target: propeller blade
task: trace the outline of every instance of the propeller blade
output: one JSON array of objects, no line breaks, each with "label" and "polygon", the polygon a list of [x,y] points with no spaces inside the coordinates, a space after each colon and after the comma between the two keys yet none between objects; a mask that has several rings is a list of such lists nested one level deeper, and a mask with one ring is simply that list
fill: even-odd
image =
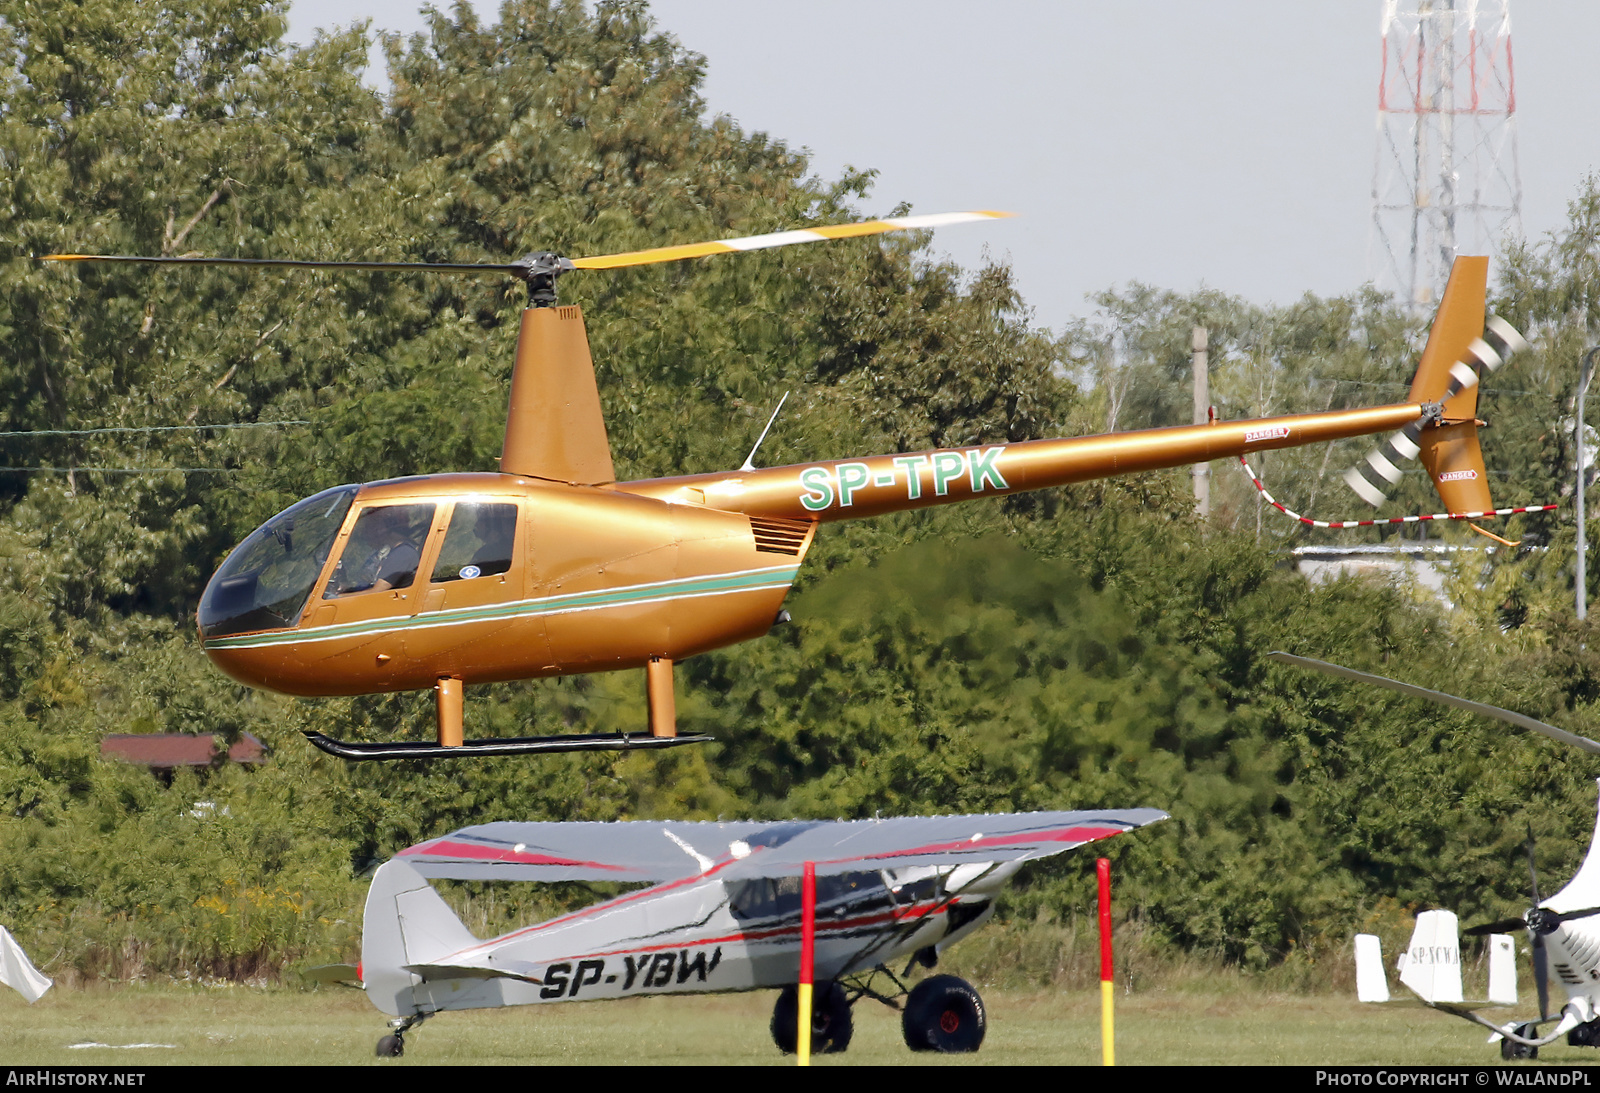
[{"label": "propeller blade", "polygon": [[1541,934],[1534,932],[1532,943],[1532,959],[1538,997],[1541,1020],[1548,1020],[1548,955]]},{"label": "propeller blade", "polygon": [[1541,902],[1537,881],[1534,852],[1535,842],[1530,820],[1527,827],[1528,835],[1526,849],[1530,874],[1530,883],[1533,907],[1538,908]]},{"label": "propeller blade", "polygon": [[1284,663],[1378,686],[1411,696],[1425,699],[1510,723],[1539,733],[1592,754],[1600,755],[1600,743],[1565,731],[1522,714],[1345,667],[1327,662],[1301,657],[1280,651],[1267,653],[1268,658]]},{"label": "propeller blade", "polygon": [[787,231],[707,242],[661,247],[638,251],[575,259],[572,264],[579,269],[608,269],[681,260],[714,254],[750,251],[781,246],[871,235],[897,231],[930,228],[1013,216],[1006,212],[983,210],[893,218]]},{"label": "propeller blade", "polygon": [[50,254],[35,257],[39,261],[68,262],[114,262],[171,265],[363,270],[392,272],[419,271],[508,274],[518,275],[522,267],[510,264],[428,263],[265,259],[193,256],[185,257],[159,257],[122,255]]},{"label": "propeller blade", "polygon": [[1562,913],[1552,913],[1557,924],[1592,916],[1600,913],[1600,906],[1580,910]]},{"label": "propeller blade", "polygon": [[1526,921],[1521,918],[1512,918],[1475,926],[1461,930],[1462,936],[1482,936],[1492,934],[1503,934],[1526,928]]}]

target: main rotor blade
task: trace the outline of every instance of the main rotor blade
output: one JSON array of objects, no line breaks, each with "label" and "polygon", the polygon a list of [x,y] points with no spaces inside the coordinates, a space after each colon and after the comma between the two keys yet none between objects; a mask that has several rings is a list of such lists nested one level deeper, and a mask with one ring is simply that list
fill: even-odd
[{"label": "main rotor blade", "polygon": [[1280,651],[1267,653],[1268,658],[1331,675],[1368,683],[1414,697],[1422,698],[1481,715],[1501,720],[1539,733],[1592,754],[1600,755],[1600,743],[1571,733],[1519,713],[1341,666]]},{"label": "main rotor blade", "polygon": [[751,251],[788,245],[944,226],[983,220],[1010,217],[1011,213],[986,210],[892,218],[786,231],[753,236],[655,248],[572,260],[574,267],[581,269],[608,269],[681,260],[715,254]]},{"label": "main rotor blade", "polygon": [[419,271],[510,274],[519,275],[522,267],[509,264],[423,263],[265,259],[196,256],[188,257],[156,257],[121,255],[51,254],[35,257],[40,261],[75,262],[116,262],[170,265],[263,267],[316,269],[338,269],[394,272]]},{"label": "main rotor blade", "polygon": [[1514,918],[1479,925],[1461,930],[1462,936],[1482,936],[1490,934],[1502,934],[1517,930],[1526,928],[1526,921],[1521,918]]},{"label": "main rotor blade", "polygon": [[[36,260],[58,262],[115,262],[166,265],[215,266],[377,271],[392,272],[423,271],[510,275],[526,281],[532,275],[558,274],[573,269],[609,269],[681,260],[713,254],[759,250],[788,245],[944,226],[1012,216],[1008,212],[982,210],[976,211],[921,215],[825,226],[591,257],[568,262],[552,255],[531,255],[517,263],[438,263],[300,260],[193,256],[181,257],[84,254],[53,254],[36,256]],[[529,262],[533,259],[550,259],[554,264],[547,269]]]}]

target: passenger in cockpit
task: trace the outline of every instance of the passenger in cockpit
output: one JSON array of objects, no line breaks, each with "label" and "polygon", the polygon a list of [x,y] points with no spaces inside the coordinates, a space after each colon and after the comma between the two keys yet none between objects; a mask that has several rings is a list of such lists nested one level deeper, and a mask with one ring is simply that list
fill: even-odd
[{"label": "passenger in cockpit", "polygon": [[329,592],[335,595],[408,587],[414,579],[421,559],[421,550],[432,516],[433,505],[392,505],[369,509],[361,514],[331,581]]}]

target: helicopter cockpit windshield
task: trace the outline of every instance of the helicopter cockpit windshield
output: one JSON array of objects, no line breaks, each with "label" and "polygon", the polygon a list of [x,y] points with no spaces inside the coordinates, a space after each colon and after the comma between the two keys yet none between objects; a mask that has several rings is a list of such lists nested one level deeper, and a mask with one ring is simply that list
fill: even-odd
[{"label": "helicopter cockpit windshield", "polygon": [[249,631],[288,627],[298,620],[359,487],[350,485],[324,491],[289,508],[252,533],[221,565],[206,589],[198,608],[198,620],[203,640]]}]

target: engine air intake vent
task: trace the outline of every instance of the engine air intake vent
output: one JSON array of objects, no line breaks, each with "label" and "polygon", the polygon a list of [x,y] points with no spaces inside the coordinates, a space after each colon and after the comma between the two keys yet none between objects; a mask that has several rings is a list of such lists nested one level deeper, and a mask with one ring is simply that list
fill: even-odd
[{"label": "engine air intake vent", "polygon": [[749,517],[757,551],[797,556],[801,553],[808,535],[813,525],[809,522],[775,518]]}]

